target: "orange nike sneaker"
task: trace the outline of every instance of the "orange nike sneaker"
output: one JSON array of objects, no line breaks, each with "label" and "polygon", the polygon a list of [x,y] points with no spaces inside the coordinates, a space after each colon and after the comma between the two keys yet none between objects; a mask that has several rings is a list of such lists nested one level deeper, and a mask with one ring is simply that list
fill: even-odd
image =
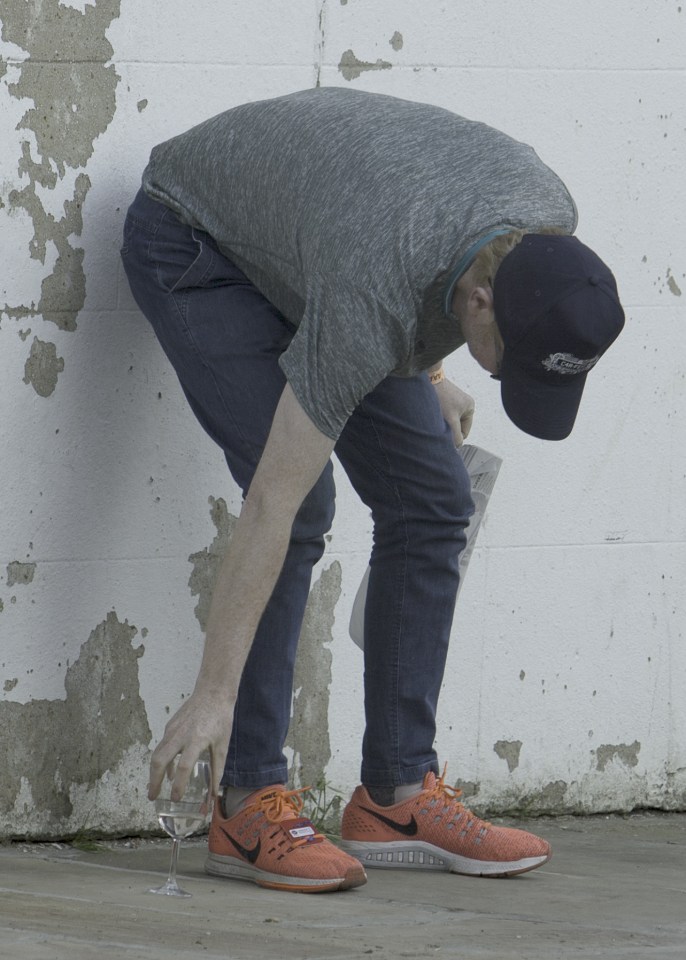
[{"label": "orange nike sneaker", "polygon": [[215,802],[209,834],[209,853],[205,866],[206,872],[217,876],[249,880],[263,887],[305,893],[343,890],[365,884],[367,877],[359,861],[345,853],[316,831],[310,820],[302,816],[304,790],[287,791],[281,784],[262,788],[251,795],[240,810],[228,818],[223,817],[220,802]]},{"label": "orange nike sneaker", "polygon": [[373,802],[364,786],[358,786],[344,811],[342,823],[342,849],[359,859],[365,867],[402,868],[443,871],[485,877],[507,877],[533,870],[551,859],[551,849],[547,842],[526,831],[495,826],[478,818],[459,801],[460,791],[445,784],[445,769],[439,779],[431,772],[425,776],[422,791],[409,799],[390,806],[380,806]]}]

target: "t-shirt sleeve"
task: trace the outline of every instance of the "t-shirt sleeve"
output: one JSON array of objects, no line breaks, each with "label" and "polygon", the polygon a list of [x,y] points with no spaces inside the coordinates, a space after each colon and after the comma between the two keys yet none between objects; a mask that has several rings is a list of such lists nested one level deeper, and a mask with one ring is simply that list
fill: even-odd
[{"label": "t-shirt sleeve", "polygon": [[333,440],[337,440],[347,420],[362,399],[393,371],[405,364],[412,348],[415,321],[408,312],[390,308],[377,300],[371,292],[342,284],[335,288],[309,291],[304,313],[294,338],[280,359],[280,365],[298,401],[319,430]]}]

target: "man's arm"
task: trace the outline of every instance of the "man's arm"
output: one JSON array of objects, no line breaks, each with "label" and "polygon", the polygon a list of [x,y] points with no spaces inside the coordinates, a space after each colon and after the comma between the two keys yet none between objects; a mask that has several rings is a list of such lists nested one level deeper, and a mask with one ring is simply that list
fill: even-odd
[{"label": "man's arm", "polygon": [[163,738],[153,753],[150,772],[149,798],[157,796],[165,773],[179,755],[174,777],[173,795],[176,800],[183,794],[192,767],[201,751],[210,747],[214,793],[218,791],[231,733],[234,707],[242,672],[262,614],[272,594],[287,552],[293,521],[302,502],[319,477],[333,450],[334,442],[319,431],[306,414],[287,385],[278,404],[269,436],[219,572],[209,612],[204,653],[193,693],[167,724]]}]

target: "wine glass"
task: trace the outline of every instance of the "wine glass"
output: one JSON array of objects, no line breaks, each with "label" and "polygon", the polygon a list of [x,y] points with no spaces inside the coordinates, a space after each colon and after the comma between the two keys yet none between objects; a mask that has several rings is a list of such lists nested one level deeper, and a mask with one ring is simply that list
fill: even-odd
[{"label": "wine glass", "polygon": [[155,807],[160,826],[172,839],[172,850],[168,879],[162,886],[149,889],[149,893],[189,898],[191,894],[179,887],[176,878],[178,857],[181,840],[201,828],[208,814],[210,791],[210,763],[200,760],[195,763],[182,800],[176,801],[171,799],[172,779],[165,778],[160,794],[155,801]]}]

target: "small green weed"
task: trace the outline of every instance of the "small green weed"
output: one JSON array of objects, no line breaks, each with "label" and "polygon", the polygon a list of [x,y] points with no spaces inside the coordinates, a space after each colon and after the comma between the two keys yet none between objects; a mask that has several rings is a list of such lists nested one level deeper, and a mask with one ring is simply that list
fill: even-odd
[{"label": "small green weed", "polygon": [[85,836],[80,836],[78,835],[70,841],[70,845],[74,848],[82,852],[101,852],[105,849],[104,845]]},{"label": "small green weed", "polygon": [[311,787],[304,797],[303,814],[310,819],[318,831],[331,839],[340,839],[340,826],[341,810],[344,799],[343,793],[333,788],[323,778]]}]

